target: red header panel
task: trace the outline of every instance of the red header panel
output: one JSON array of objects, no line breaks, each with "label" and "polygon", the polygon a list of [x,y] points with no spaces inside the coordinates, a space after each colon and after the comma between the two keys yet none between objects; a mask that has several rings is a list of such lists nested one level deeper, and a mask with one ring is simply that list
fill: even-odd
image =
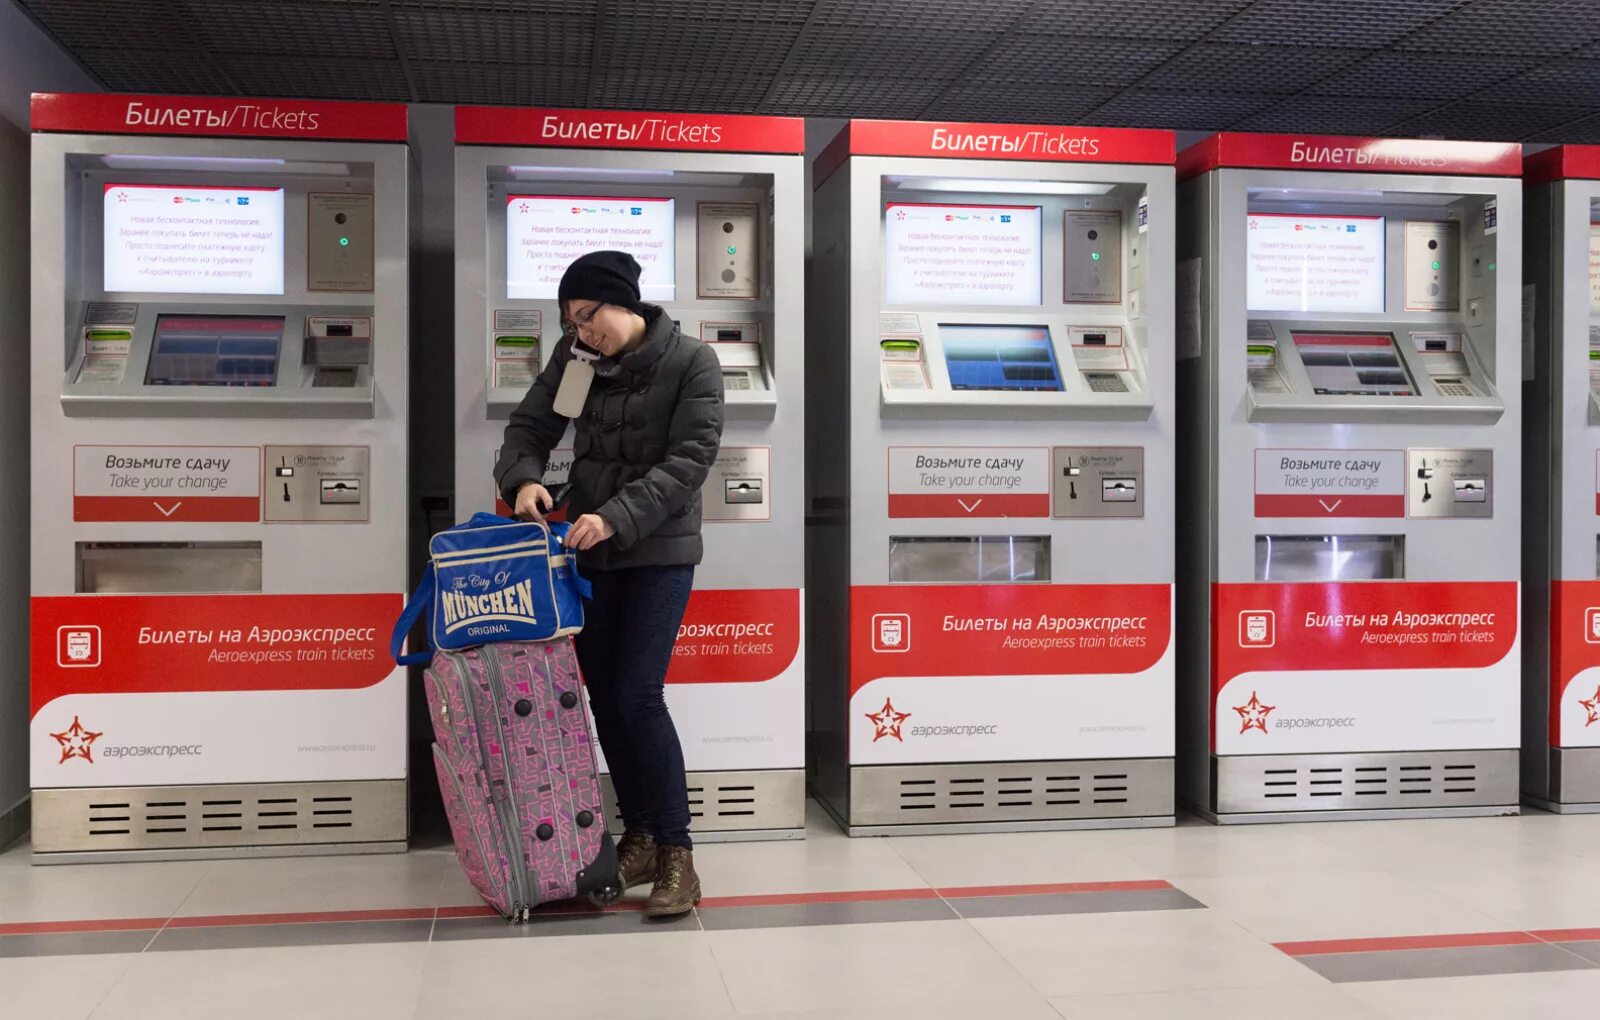
[{"label": "red header panel", "polygon": [[33,131],[93,134],[135,134],[208,137],[253,137],[330,139],[354,141],[406,142],[407,138],[407,110],[404,104],[339,102],[293,99],[218,98],[147,95],[34,93],[31,102],[31,124]]},{"label": "red header panel", "polygon": [[1169,130],[948,122],[853,120],[817,159],[814,176],[817,181],[825,180],[849,155],[962,158],[1039,161],[1172,165],[1176,155],[1175,134]]},{"label": "red header panel", "polygon": [[736,115],[530,108],[458,106],[455,112],[455,143],[569,148],[626,149],[757,153],[761,154],[803,154],[805,150],[804,122],[801,118]]},{"label": "red header panel", "polygon": [[1527,158],[1525,182],[1533,186],[1560,180],[1575,179],[1600,180],[1600,146],[1586,145],[1564,145],[1545,150]]},{"label": "red header panel", "polygon": [[1184,151],[1178,158],[1179,177],[1184,180],[1221,168],[1300,169],[1306,170],[1451,175],[1518,176],[1522,171],[1522,149],[1517,143],[1467,142],[1416,139],[1383,139],[1313,135],[1225,133],[1212,136]]}]

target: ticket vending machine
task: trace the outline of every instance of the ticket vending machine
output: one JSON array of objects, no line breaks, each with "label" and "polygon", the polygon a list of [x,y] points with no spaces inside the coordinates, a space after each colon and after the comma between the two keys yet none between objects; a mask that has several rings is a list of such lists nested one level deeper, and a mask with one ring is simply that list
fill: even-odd
[{"label": "ticket vending machine", "polygon": [[1515,812],[1518,800],[1520,450],[1518,310],[1521,250],[1521,154],[1518,145],[1222,133],[1181,154],[1178,345],[1180,389],[1180,790],[1207,818],[1222,822]]},{"label": "ticket vending machine", "polygon": [[1524,357],[1526,500],[1524,523],[1524,609],[1529,625],[1524,645],[1524,673],[1522,789],[1525,800],[1559,813],[1600,811],[1600,146],[1563,146],[1530,157],[1525,178]]},{"label": "ticket vending machine", "polygon": [[812,772],[820,799],[851,834],[1170,824],[1173,814],[1173,376],[1174,138],[1168,131],[853,120],[815,165],[807,468]]},{"label": "ticket vending machine", "polygon": [[[804,281],[803,122],[794,118],[461,107],[456,109],[456,515],[508,508],[498,499],[493,472],[507,420],[563,335],[556,291],[566,265],[589,250],[625,249],[640,262],[643,301],[663,306],[686,334],[708,342],[721,360],[726,396],[722,451],[702,487],[705,549],[666,683],[689,774],[692,830],[698,840],[780,838],[804,835],[804,659],[801,651]],[[552,456],[543,480],[553,490],[566,479],[573,457],[571,430]]]},{"label": "ticket vending machine", "polygon": [[31,462],[31,765],[35,861],[52,862],[100,856],[186,856],[403,850],[406,838],[406,687],[386,648],[406,587],[407,254],[410,177],[404,105],[112,95],[36,95],[33,99]]}]

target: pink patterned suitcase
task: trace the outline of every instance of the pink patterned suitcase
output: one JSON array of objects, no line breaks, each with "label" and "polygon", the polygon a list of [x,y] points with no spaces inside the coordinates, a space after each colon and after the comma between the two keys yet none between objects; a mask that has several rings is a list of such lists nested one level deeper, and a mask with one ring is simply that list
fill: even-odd
[{"label": "pink patterned suitcase", "polygon": [[575,651],[570,637],[550,641],[495,643],[457,652],[437,651],[423,678],[435,732],[434,759],[460,862],[470,881],[487,902],[513,921],[523,921],[540,904],[583,896],[602,906],[621,895],[615,845],[605,826],[597,764]]}]

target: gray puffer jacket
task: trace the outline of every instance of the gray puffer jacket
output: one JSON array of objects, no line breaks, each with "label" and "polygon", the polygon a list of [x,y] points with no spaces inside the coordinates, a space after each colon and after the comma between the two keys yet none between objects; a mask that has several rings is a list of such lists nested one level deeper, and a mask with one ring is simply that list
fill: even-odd
[{"label": "gray puffer jacket", "polygon": [[[720,449],[723,420],[723,385],[719,359],[706,344],[683,335],[661,307],[645,306],[646,334],[643,344],[616,360],[601,359],[581,417],[574,420],[576,434],[567,519],[586,513],[599,513],[615,530],[615,536],[580,555],[581,566],[600,570],[699,563],[703,555],[701,487]],[[547,365],[509,419],[495,475],[500,492],[510,505],[522,484],[542,481],[551,451],[564,435],[569,420],[552,409],[565,365],[573,358],[571,339],[562,338]]]}]

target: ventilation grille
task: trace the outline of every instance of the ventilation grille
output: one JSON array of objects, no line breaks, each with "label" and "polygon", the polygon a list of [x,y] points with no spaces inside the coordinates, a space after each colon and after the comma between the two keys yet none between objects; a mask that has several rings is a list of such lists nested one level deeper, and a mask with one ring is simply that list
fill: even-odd
[{"label": "ventilation grille", "polygon": [[1471,763],[1437,766],[1424,764],[1395,766],[1327,767],[1268,769],[1264,771],[1262,796],[1269,800],[1290,800],[1304,798],[1346,797],[1439,796],[1476,794],[1480,787],[1477,766]]},{"label": "ventilation grille", "polygon": [[375,781],[364,783],[267,784],[248,786],[170,787],[35,791],[34,829],[36,853],[67,852],[82,853],[405,840],[406,827],[405,781]]},{"label": "ventilation grille", "polygon": [[1172,766],[1168,759],[990,764],[855,768],[852,774],[851,826],[877,826],[971,824],[1171,815],[1173,811]]},{"label": "ventilation grille", "polygon": [[1219,813],[1255,813],[1382,810],[1422,810],[1516,804],[1519,778],[1517,753],[1512,751],[1381,754],[1223,757],[1215,759]]},{"label": "ventilation grille", "polygon": [[[688,790],[692,833],[801,829],[804,825],[805,797],[804,772],[798,769],[790,771],[723,772],[690,773]],[[623,831],[612,784],[608,775],[603,778],[603,793],[608,817],[617,833]]]},{"label": "ventilation grille", "polygon": [[90,802],[87,833],[93,840],[114,837],[244,832],[247,828],[263,832],[292,831],[307,827],[314,829],[350,829],[354,827],[354,798],[348,795],[303,797],[294,796],[174,800],[158,794],[156,799]]}]

